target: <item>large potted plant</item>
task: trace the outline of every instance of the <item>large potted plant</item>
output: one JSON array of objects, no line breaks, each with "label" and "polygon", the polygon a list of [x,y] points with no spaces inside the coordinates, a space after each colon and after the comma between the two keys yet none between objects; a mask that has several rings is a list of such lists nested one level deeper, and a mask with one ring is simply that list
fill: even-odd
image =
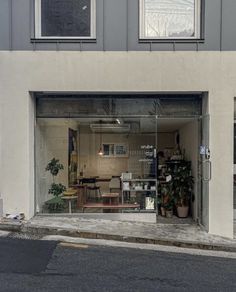
[{"label": "large potted plant", "polygon": [[184,166],[179,166],[178,169],[173,176],[173,185],[174,191],[176,198],[177,204],[176,202],[177,213],[178,217],[183,218],[184,218],[188,217],[189,211],[189,207],[193,191],[194,182],[193,177],[191,174],[191,166],[189,165],[182,165]]},{"label": "large potted plant", "polygon": [[55,182],[56,178],[57,174],[58,176],[59,171],[64,169],[63,165],[61,163],[60,164],[58,159],[53,158],[47,165],[45,169],[45,170],[50,172],[51,173],[53,182],[52,183],[49,190],[48,189],[48,193],[53,195],[53,198],[49,200],[46,202],[45,203],[50,211],[58,211],[62,210],[64,205],[63,201],[60,196],[66,189],[66,188],[63,184]]}]

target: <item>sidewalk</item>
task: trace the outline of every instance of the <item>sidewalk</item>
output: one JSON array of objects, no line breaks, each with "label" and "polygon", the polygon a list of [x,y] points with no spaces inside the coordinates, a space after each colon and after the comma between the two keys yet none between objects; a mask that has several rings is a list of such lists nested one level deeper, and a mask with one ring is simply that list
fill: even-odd
[{"label": "sidewalk", "polygon": [[15,223],[0,221],[0,229],[15,231],[40,235],[58,235],[87,238],[113,240],[137,243],[158,244],[201,249],[228,251],[236,252],[236,239],[231,240],[221,237],[208,234],[197,225],[190,220],[177,220],[173,219],[170,221],[160,219],[160,223],[148,222],[152,220],[148,219],[144,222],[137,222],[134,217],[123,217],[122,221],[118,219],[115,214],[86,214],[64,215],[38,215],[26,222],[19,223]]}]

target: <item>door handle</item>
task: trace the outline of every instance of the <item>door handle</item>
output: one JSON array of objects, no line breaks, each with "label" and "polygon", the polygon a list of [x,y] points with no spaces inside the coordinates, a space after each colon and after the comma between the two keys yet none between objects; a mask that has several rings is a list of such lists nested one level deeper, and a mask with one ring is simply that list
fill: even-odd
[{"label": "door handle", "polygon": [[204,161],[203,162],[203,166],[208,166],[208,176],[206,176],[205,169],[203,169],[203,181],[206,181],[207,182],[211,180],[212,176],[212,164],[210,160],[206,160]]}]

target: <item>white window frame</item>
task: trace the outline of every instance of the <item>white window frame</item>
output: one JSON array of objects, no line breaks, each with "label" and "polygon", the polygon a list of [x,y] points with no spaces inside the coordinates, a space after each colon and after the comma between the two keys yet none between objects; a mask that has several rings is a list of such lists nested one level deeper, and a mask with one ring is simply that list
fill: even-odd
[{"label": "white window frame", "polygon": [[145,12],[144,5],[145,0],[139,0],[139,39],[148,40],[171,40],[171,39],[175,40],[182,39],[191,40],[200,39],[201,35],[201,0],[194,0],[195,2],[195,20],[194,18],[195,23],[194,27],[195,31],[195,35],[192,37],[151,37],[145,36]]},{"label": "white window frame", "polygon": [[95,39],[96,37],[96,0],[90,0],[91,2],[91,8],[90,27],[90,36],[80,36],[76,37],[72,36],[42,36],[41,27],[41,0],[35,0],[35,38],[38,39]]},{"label": "white window frame", "polygon": [[[111,153],[110,149],[109,149],[109,153],[108,155],[102,154],[104,155],[100,157],[109,158],[125,158],[129,157],[129,147],[127,143],[104,143],[103,141],[102,146],[102,150],[104,150],[104,145],[109,145],[109,148],[112,147],[113,147],[114,151],[114,153]],[[118,146],[122,146],[126,149],[126,153],[124,154],[118,154],[116,150],[117,145]]]}]

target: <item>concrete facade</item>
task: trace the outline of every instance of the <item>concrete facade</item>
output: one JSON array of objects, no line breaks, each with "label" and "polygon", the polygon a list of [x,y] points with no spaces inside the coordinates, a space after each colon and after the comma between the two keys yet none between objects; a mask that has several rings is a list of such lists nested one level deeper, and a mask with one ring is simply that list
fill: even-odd
[{"label": "concrete facade", "polygon": [[1,114],[0,118],[1,164],[0,173],[1,181],[0,190],[3,201],[4,213],[24,212],[28,219],[35,214],[34,196],[35,192],[34,161],[34,136],[35,114],[34,101],[29,92],[35,91],[78,92],[178,92],[208,92],[210,121],[210,144],[212,167],[212,177],[209,187],[209,232],[223,236],[233,237],[233,129],[236,70],[234,65],[236,61],[236,52],[230,52],[91,52],[16,52],[2,51],[0,55],[0,94]]}]

